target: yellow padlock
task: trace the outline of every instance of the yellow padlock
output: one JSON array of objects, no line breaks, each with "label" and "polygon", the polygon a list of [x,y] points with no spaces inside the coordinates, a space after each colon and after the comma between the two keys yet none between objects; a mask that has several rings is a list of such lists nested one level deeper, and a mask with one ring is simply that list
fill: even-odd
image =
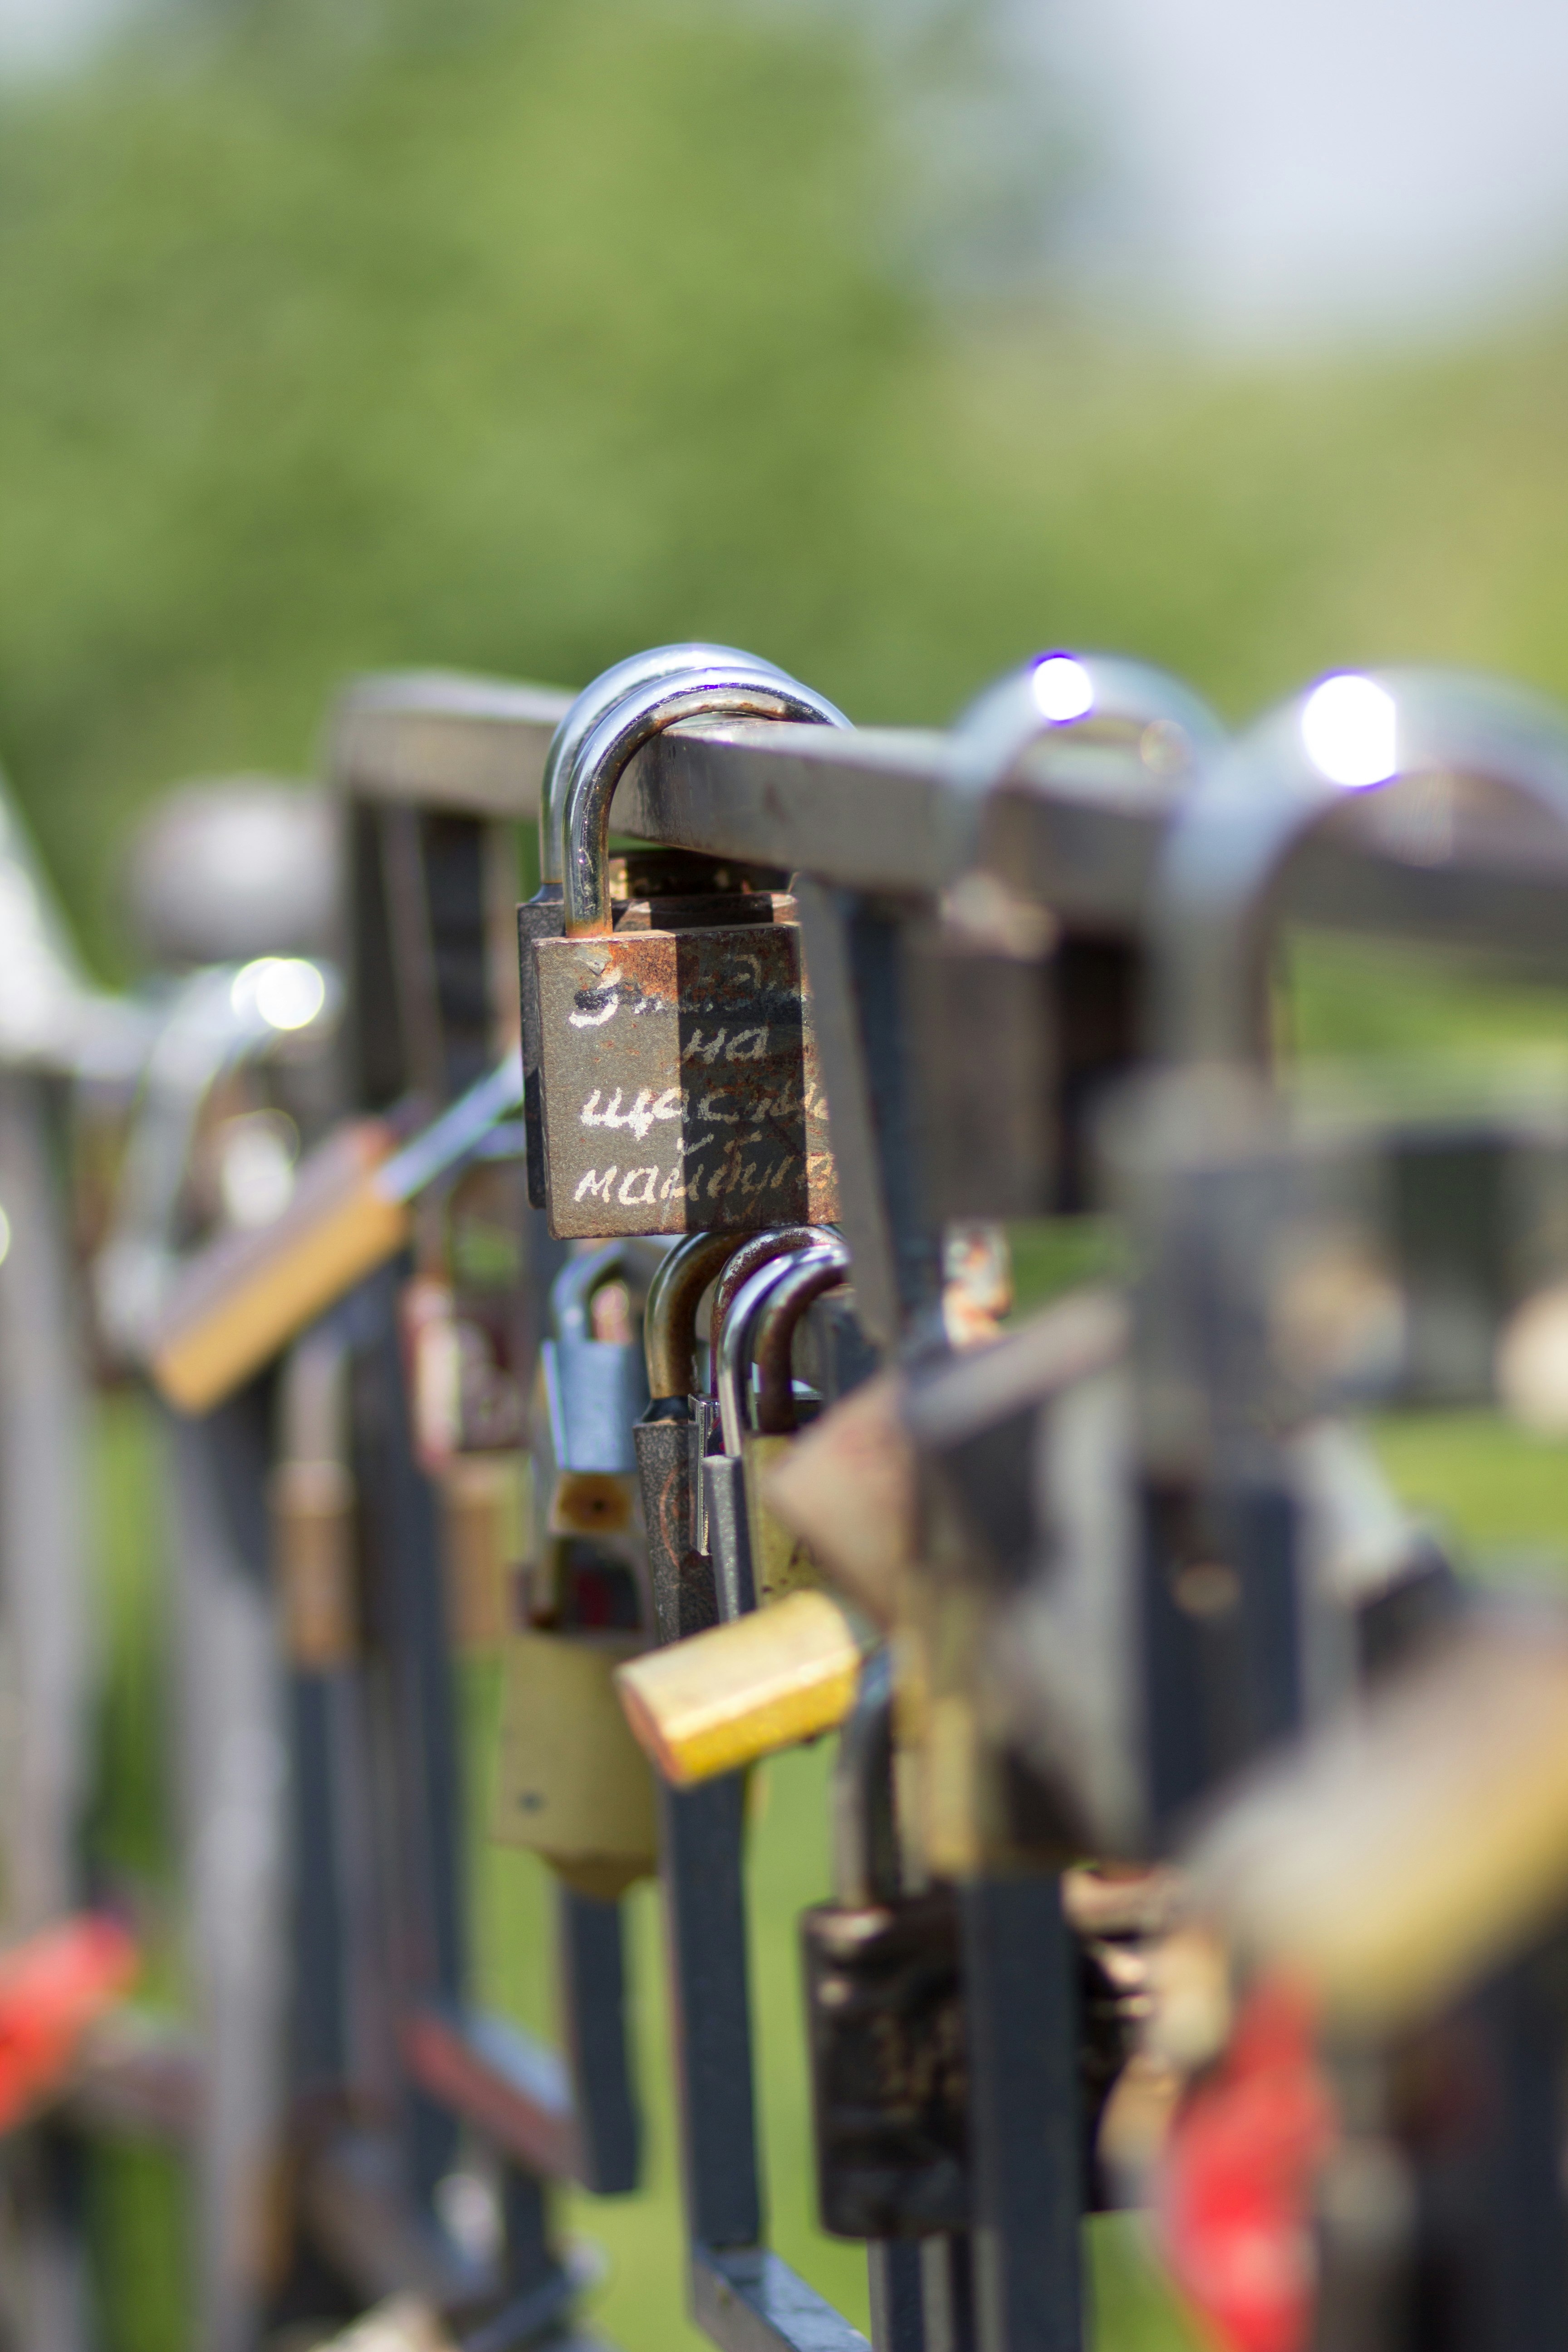
[{"label": "yellow padlock", "polygon": [[637,1649],[636,1642],[530,1631],[508,1643],[494,1836],[498,1841],[535,1851],[577,1892],[607,1902],[658,1868],[658,1843],[653,1780],[616,1695],[614,1673]]},{"label": "yellow padlock", "polygon": [[801,1590],[768,1608],[648,1653],[619,1667],[616,1678],[627,1720],[641,1748],[670,1784],[687,1788],[838,1727],[854,1704],[862,1661],[877,1639],[874,1628],[824,1591]]}]

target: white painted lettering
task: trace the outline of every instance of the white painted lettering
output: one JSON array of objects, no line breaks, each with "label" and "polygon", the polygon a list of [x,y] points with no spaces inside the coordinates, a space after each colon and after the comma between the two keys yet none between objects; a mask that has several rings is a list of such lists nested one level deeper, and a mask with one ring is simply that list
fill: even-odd
[{"label": "white painted lettering", "polygon": [[699,1028],[683,1046],[681,1052],[682,1062],[698,1060],[710,1066],[721,1055],[729,1032],[721,1027],[710,1041],[705,1041],[703,1032]]},{"label": "white painted lettering", "polygon": [[576,1027],[599,1026],[604,1025],[614,1017],[619,1007],[619,991],[613,988],[604,992],[582,992],[583,995],[590,998],[602,994],[607,999],[599,1008],[589,1010],[574,1008],[568,1015],[570,1024]]}]

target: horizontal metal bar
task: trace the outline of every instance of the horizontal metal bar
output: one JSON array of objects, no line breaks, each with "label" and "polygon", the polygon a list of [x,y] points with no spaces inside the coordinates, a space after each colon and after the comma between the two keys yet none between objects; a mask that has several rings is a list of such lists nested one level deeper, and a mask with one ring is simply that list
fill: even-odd
[{"label": "horizontal metal bar", "polygon": [[430,2096],[478,2126],[500,2149],[537,2173],[561,2179],[580,2179],[582,2158],[580,2133],[572,2105],[564,2065],[556,2054],[512,2025],[490,2017],[461,2017],[441,2010],[424,2009],[405,2019],[401,2036],[405,2060],[415,2081]]},{"label": "horizontal metal bar", "polygon": [[[628,836],[820,876],[847,887],[924,894],[940,888],[960,866],[974,803],[949,780],[945,738],[937,730],[828,728],[768,722],[690,722],[659,734],[630,763],[614,801],[614,830]],[[546,689],[459,677],[407,675],[360,680],[342,698],[330,732],[330,768],[338,788],[363,799],[406,802],[496,818],[536,817],[545,749],[569,698]],[[1149,878],[1166,806],[1161,791],[1054,777],[1050,793],[1040,793],[1027,760],[1021,766],[1009,850],[1016,844],[1020,887],[1038,886],[1065,914],[1119,924],[1134,919]]]},{"label": "horizontal metal bar", "polygon": [[574,698],[562,690],[451,673],[393,673],[356,680],[341,697],[329,725],[329,769],[338,784],[360,798],[413,803],[500,819],[536,816],[543,762],[551,736]]},{"label": "horizontal metal bar", "polygon": [[[656,737],[632,761],[616,793],[612,821],[617,834],[815,875],[829,883],[870,891],[926,894],[941,888],[963,866],[974,805],[950,782],[944,737],[931,730],[835,729],[770,722],[689,722]],[[347,690],[335,713],[329,743],[332,779],[347,793],[499,818],[535,818],[547,743],[571,697],[558,690],[444,673],[363,678]],[[1317,841],[1289,877],[1286,911],[1334,929],[1429,938],[1545,971],[1561,971],[1568,950],[1561,920],[1562,875],[1539,866],[1523,870],[1500,837],[1498,856],[1445,866],[1413,863],[1377,845]],[[1079,927],[1136,929],[1147,905],[1172,801],[1167,788],[1095,765],[1075,773],[1042,748],[1024,759],[1002,796],[994,831],[1006,879]]]},{"label": "horizontal metal bar", "polygon": [[871,2352],[867,2337],[777,2255],[763,2249],[716,2250],[699,2245],[693,2248],[690,2272],[692,2312],[698,2326],[726,2352]]}]

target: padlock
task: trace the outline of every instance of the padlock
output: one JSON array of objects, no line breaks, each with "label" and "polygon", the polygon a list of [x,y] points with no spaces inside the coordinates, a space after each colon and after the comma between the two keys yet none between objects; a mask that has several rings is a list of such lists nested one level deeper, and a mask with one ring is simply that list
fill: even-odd
[{"label": "padlock", "polygon": [[801,1928],[810,2048],[818,2197],[822,2227],[835,2235],[876,2240],[930,2235],[963,2229],[969,2221],[967,2072],[958,1906],[949,1887],[906,1894],[901,1888],[894,1817],[891,1675],[885,1650],[868,1659],[841,1741],[835,1793],[835,1900],[805,1912]]},{"label": "padlock", "polygon": [[527,1444],[527,1384],[521,1374],[526,1337],[521,1300],[524,1200],[521,1162],[510,1147],[506,1157],[489,1156],[463,1171],[449,1187],[433,1188],[419,1203],[416,1241],[417,1272],[399,1305],[416,1449],[422,1465],[431,1475],[440,1475],[456,1455],[517,1453]]},{"label": "padlock", "polygon": [[615,1339],[595,1338],[592,1318],[594,1296],[630,1269],[626,1244],[612,1244],[571,1260],[552,1286],[552,1335],[541,1347],[533,1419],[535,1560],[543,1560],[561,1539],[585,1538],[630,1567],[641,1567],[640,1504],[632,1428],[648,1402],[644,1349],[630,1336]]},{"label": "padlock", "polygon": [[1093,1117],[1109,1087],[1134,1066],[1139,1051],[1146,984],[1142,943],[1116,927],[1065,927],[1053,909],[1013,888],[1053,776],[1058,802],[1070,793],[1176,802],[1224,738],[1214,714],[1181,682],[1142,663],[1059,650],[1038,655],[989,686],[958,720],[948,740],[951,777],[973,808],[969,866],[950,884],[932,917],[910,928],[908,1031],[921,1184],[931,1220],[1072,1213],[1090,1206]]},{"label": "padlock", "polygon": [[[755,1598],[758,1607],[771,1606],[793,1591],[820,1584],[822,1574],[808,1544],[775,1515],[762,1490],[763,1481],[790,1448],[799,1424],[792,1366],[795,1330],[812,1304],[826,1293],[843,1288],[850,1256],[843,1243],[837,1240],[797,1254],[768,1289],[738,1346],[721,1350],[720,1400],[726,1450],[737,1441],[742,1457]],[[750,1380],[736,1376],[749,1363]],[[739,1334],[740,1314],[731,1328]]]},{"label": "padlock", "polygon": [[688,678],[637,688],[601,719],[586,738],[563,811],[564,937],[531,942],[540,1021],[540,1088],[550,1229],[559,1234],[679,1234],[701,1228],[741,1231],[836,1213],[837,1191],[793,903],[756,892],[720,906],[700,900],[676,911],[666,928],[615,930],[610,903],[607,846],[611,797],[633,754],[667,726],[700,716],[841,723],[841,714],[805,688],[715,667]]},{"label": "padlock", "polygon": [[[531,1625],[508,1643],[496,1836],[538,1852],[576,1892],[606,1901],[657,1865],[651,1778],[622,1715],[612,1680],[616,1667],[642,1650],[647,1635],[647,1570],[631,1428],[647,1399],[644,1351],[632,1326],[626,1277],[637,1276],[638,1244],[623,1241],[572,1259],[552,1286],[552,1336],[542,1345],[533,1428],[534,1536],[529,1580]],[[595,1337],[595,1324],[619,1281],[621,1332],[614,1338]]]},{"label": "padlock", "polygon": [[752,1518],[747,1497],[744,1435],[747,1425],[742,1390],[750,1379],[750,1352],[753,1321],[773,1288],[801,1258],[826,1251],[835,1253],[836,1280],[848,1259],[836,1235],[785,1253],[769,1255],[727,1298],[713,1339],[715,1403],[720,1432],[720,1450],[704,1457],[701,1473],[720,1620],[730,1622],[758,1606],[760,1568],[752,1551]]},{"label": "padlock", "polygon": [[[715,1282],[710,1318],[709,1393],[695,1393],[689,1399],[687,1487],[689,1503],[689,1553],[703,1565],[693,1568],[694,1589],[700,1598],[692,1607],[708,1625],[725,1616],[716,1582],[715,1545],[729,1584],[750,1590],[749,1541],[738,1459],[731,1466],[733,1479],[722,1467],[717,1397],[711,1391],[723,1335],[735,1299],[753,1273],[768,1263],[832,1236],[826,1227],[782,1227],[740,1238]],[[710,1526],[710,1506],[720,1529],[716,1539]],[[708,1465],[711,1457],[720,1466],[710,1474]],[[685,1628],[688,1633],[701,1629],[695,1622]]]},{"label": "padlock", "polygon": [[689,1786],[836,1727],[852,1701],[861,1658],[876,1636],[858,1612],[816,1588],[817,1578],[807,1550],[763,1507],[750,1507],[745,1445],[752,1446],[753,1478],[791,1438],[784,1429],[748,1429],[744,1395],[760,1324],[763,1412],[773,1423],[794,1421],[790,1348],[796,1327],[815,1298],[842,1282],[848,1260],[841,1241],[806,1231],[794,1236],[795,1246],[745,1271],[738,1251],[721,1282],[711,1322],[725,1452],[701,1463],[709,1495],[715,1593],[723,1623],[634,1662],[617,1675],[623,1704],[641,1745],[671,1785]]},{"label": "padlock", "polygon": [[732,647],[689,642],[658,647],[627,657],[602,673],[577,695],[553,734],[545,759],[540,791],[540,887],[533,898],[518,908],[521,979],[521,1019],[529,1197],[534,1209],[546,1207],[543,1142],[539,1094],[540,1043],[539,1008],[531,947],[535,940],[562,937],[563,922],[563,807],[584,742],[599,719],[635,688],[722,666],[729,671],[770,679],[785,676],[774,665]]},{"label": "padlock", "polygon": [[574,1892],[603,1903],[657,1869],[658,1837],[652,1775],[623,1713],[614,1684],[615,1669],[641,1647],[639,1636],[574,1630],[528,1631],[514,1636],[507,1647],[500,1757],[492,1832],[499,1841],[536,1852]]},{"label": "padlock", "polygon": [[364,1118],[348,1122],[306,1158],[287,1208],[271,1224],[224,1234],[181,1268],[144,1346],[148,1370],[160,1393],[181,1412],[205,1413],[233,1392],[363,1278],[407,1245],[414,1229],[410,1204],[426,1188],[479,1152],[498,1124],[515,1109],[521,1081],[510,1056],[419,1134],[402,1142],[391,1120]]},{"label": "padlock", "polygon": [[837,1728],[853,1705],[861,1662],[880,1636],[870,1622],[825,1591],[800,1589],[771,1606],[635,1657],[619,1667],[615,1679],[628,1724],[640,1748],[670,1787],[685,1789],[716,1778]]},{"label": "padlock", "polygon": [[696,1233],[676,1245],[658,1270],[649,1289],[644,1321],[645,1353],[651,1402],[633,1433],[641,1486],[656,1633],[659,1643],[674,1642],[718,1622],[711,1561],[698,1543],[692,1499],[710,1423],[709,1399],[697,1397],[695,1320],[701,1297],[742,1243],[738,1235]]}]

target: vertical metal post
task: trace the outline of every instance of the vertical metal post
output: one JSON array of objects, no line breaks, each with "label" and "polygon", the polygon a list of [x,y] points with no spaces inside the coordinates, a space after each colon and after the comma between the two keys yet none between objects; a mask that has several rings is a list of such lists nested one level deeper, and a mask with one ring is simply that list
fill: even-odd
[{"label": "vertical metal post", "polygon": [[974,2209],[973,2250],[979,2352],[1082,2352],[1080,2219],[1083,2210],[1078,2076],[1078,2000],[1073,1942],[1063,1913],[1059,1879],[1041,1874],[974,1880],[961,1890],[971,2095],[971,2156]]},{"label": "vertical metal post", "polygon": [[[435,1497],[415,1460],[395,1318],[396,1270],[367,1284],[363,1299],[373,1327],[354,1377],[355,1474],[370,1578],[368,1599],[376,1653],[374,1754],[388,1808],[381,1824],[391,1890],[394,1997],[402,2006],[421,1998],[455,2003],[464,1982],[464,1940],[459,1847],[459,1768],[438,1552]],[[447,2114],[410,2084],[405,2090],[405,2130],[410,2189],[424,2210],[456,2155],[457,2126]]]},{"label": "vertical metal post", "polygon": [[689,2234],[701,2245],[716,2248],[753,2246],[762,2237],[763,2210],[753,2088],[742,1856],[745,1777],[737,1773],[692,1790],[664,1792],[665,1901],[670,1977],[675,2010],[676,2061]]},{"label": "vertical metal post", "polygon": [[269,1581],[265,1496],[269,1418],[267,1389],[253,1385],[200,1423],[169,1417],[168,1440],[174,1475],[178,1634],[187,1815],[185,1846],[204,2058],[197,2163],[198,2223],[196,2324],[200,2342],[213,2352],[249,2352],[260,2319],[262,2201],[279,2130],[285,1996],[286,1778],[285,1706]]},{"label": "vertical metal post", "polygon": [[584,2158],[585,2186],[598,2195],[626,2194],[638,2185],[641,2147],[641,2120],[628,2063],[628,2039],[626,2028],[626,1980],[623,1909],[619,1900],[599,1902],[563,1885],[558,1891],[558,1940],[566,2039]]}]

